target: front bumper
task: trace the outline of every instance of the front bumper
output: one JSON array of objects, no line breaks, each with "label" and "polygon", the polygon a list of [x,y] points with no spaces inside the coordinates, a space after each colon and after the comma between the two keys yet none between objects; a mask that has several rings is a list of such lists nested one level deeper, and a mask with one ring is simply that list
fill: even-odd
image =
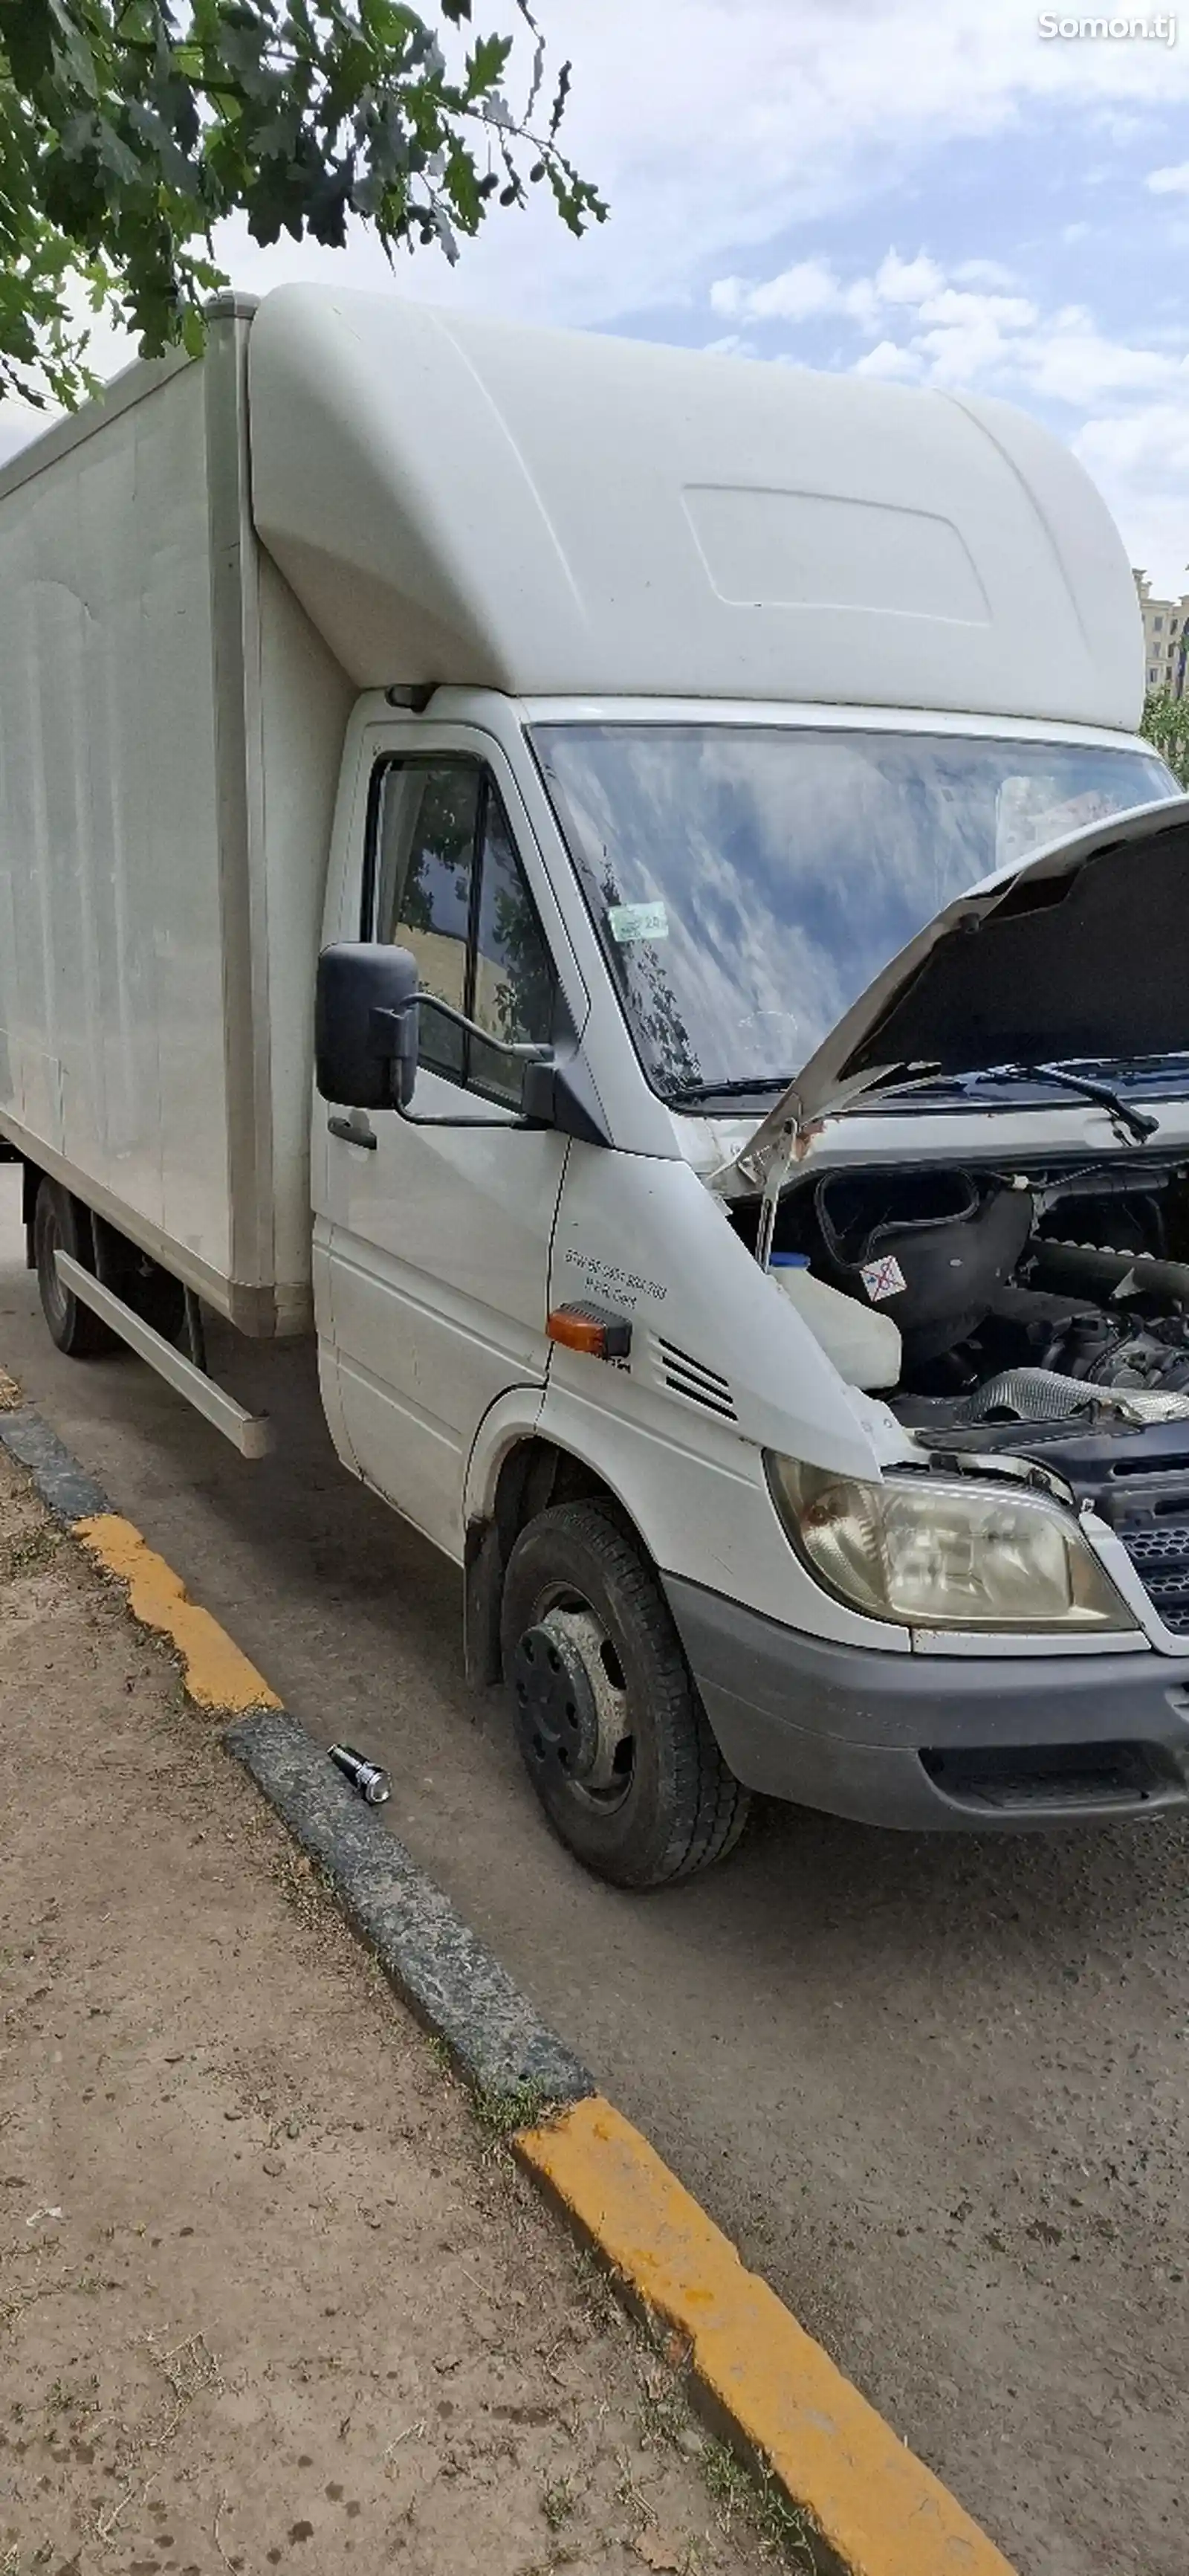
[{"label": "front bumper", "polygon": [[809,1637],[678,1577],[664,1577],[667,1597],[719,1747],[738,1779],[757,1791],[860,1821],[911,1830],[1041,1828],[1152,1813],[1189,1805],[1189,1660],[1152,1653],[1013,1657],[884,1654]]}]

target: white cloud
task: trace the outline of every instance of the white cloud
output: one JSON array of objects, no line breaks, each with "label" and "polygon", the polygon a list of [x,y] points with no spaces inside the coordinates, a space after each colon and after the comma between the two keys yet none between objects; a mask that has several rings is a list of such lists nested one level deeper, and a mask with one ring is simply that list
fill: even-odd
[{"label": "white cloud", "polygon": [[1155,403],[1125,416],[1091,422],[1071,442],[1102,492],[1126,534],[1133,561],[1152,569],[1155,589],[1179,597],[1189,585],[1189,512],[1185,503],[1189,487],[1189,389],[1178,398]]},{"label": "white cloud", "polygon": [[979,286],[994,290],[1006,290],[1012,288],[1017,282],[1011,270],[999,261],[985,258],[972,258],[958,264],[951,273],[962,285]]},{"label": "white cloud", "polygon": [[712,311],[724,318],[734,318],[741,312],[748,289],[746,281],[737,276],[728,276],[714,282],[710,285],[708,298]]},{"label": "white cloud", "polygon": [[1057,328],[1048,333],[1042,328],[1018,351],[1019,362],[1037,394],[1080,408],[1090,408],[1113,395],[1154,390],[1168,384],[1180,370],[1178,361],[1166,353],[1115,342],[1094,328]]},{"label": "white cloud", "polygon": [[[1040,318],[1034,304],[1024,297],[950,285],[938,260],[924,251],[906,260],[893,247],[872,274],[845,282],[821,259],[801,262],[768,280],[751,284],[736,275],[719,281],[709,290],[712,310],[735,321],[799,324],[826,315],[840,316],[873,339],[873,347],[859,363],[866,374],[912,378],[930,372],[937,383],[956,384],[985,373],[1003,359],[1013,338],[1034,328]],[[890,336],[896,326],[911,333],[907,344]]]},{"label": "white cloud", "polygon": [[1026,329],[1038,320],[1037,308],[1027,299],[957,289],[943,285],[939,292],[930,294],[919,303],[919,319],[925,323],[964,325],[989,321],[1004,329]]},{"label": "white cloud", "polygon": [[873,280],[875,294],[882,303],[917,306],[927,297],[939,292],[944,286],[944,273],[934,260],[922,253],[912,260],[903,260],[894,248],[885,255]]},{"label": "white cloud", "polygon": [[855,364],[852,372],[858,375],[879,380],[914,381],[923,370],[920,356],[885,338],[867,352]]},{"label": "white cloud", "polygon": [[1066,304],[1045,315],[1028,297],[951,284],[937,260],[925,251],[907,261],[893,248],[870,275],[845,281],[823,261],[805,262],[757,285],[732,277],[715,290],[711,301],[740,318],[800,322],[829,312],[872,334],[874,347],[854,362],[866,374],[922,379],[942,386],[983,385],[1083,412],[1189,385],[1189,335],[1183,327],[1162,328],[1145,347],[1102,332],[1085,304]]},{"label": "white cloud", "polygon": [[1090,121],[1094,130],[1104,135],[1111,145],[1117,148],[1124,147],[1144,134],[1146,127],[1145,114],[1107,107],[1097,112]]},{"label": "white cloud", "polygon": [[981,379],[997,374],[1008,360],[1011,345],[998,321],[990,314],[972,311],[954,320],[920,332],[912,341],[912,353],[923,361],[927,380],[944,387],[974,386]]},{"label": "white cloud", "polygon": [[820,260],[811,259],[797,263],[763,283],[749,287],[736,277],[720,281],[709,290],[712,310],[730,316],[745,314],[751,320],[799,322],[839,308],[840,284],[833,270]]},{"label": "white cloud", "polygon": [[857,329],[873,337],[884,328],[887,320],[887,310],[874,278],[860,278],[851,282],[840,294],[839,309]]},{"label": "white cloud", "polygon": [[1156,169],[1147,176],[1146,185],[1151,193],[1161,195],[1189,195],[1189,162],[1180,164]]},{"label": "white cloud", "polygon": [[1178,484],[1182,489],[1189,478],[1189,388],[1180,402],[1156,403],[1126,417],[1088,424],[1074,442],[1078,452],[1108,473],[1149,477],[1154,485]]},{"label": "white cloud", "polygon": [[[1025,300],[948,286],[944,270],[933,257],[923,252],[906,261],[894,247],[887,252],[874,273],[844,283],[832,266],[820,258],[802,260],[768,279],[750,282],[736,274],[714,281],[709,290],[710,309],[725,319],[797,324],[829,314],[844,316],[859,329],[875,334],[892,314],[914,312],[922,322],[955,323],[988,314],[1018,326],[1036,319],[1035,308]],[[972,268],[993,268],[993,263],[968,263],[962,273],[969,275]],[[1007,275],[995,267],[996,278]]]},{"label": "white cloud", "polygon": [[996,390],[1089,413],[1120,400],[1189,385],[1189,331],[1161,336],[1172,345],[1136,346],[1102,332],[1085,306],[1070,305],[1044,316],[1028,299],[945,290],[918,306],[906,344],[909,355],[923,362],[927,378],[942,385],[993,384]]}]

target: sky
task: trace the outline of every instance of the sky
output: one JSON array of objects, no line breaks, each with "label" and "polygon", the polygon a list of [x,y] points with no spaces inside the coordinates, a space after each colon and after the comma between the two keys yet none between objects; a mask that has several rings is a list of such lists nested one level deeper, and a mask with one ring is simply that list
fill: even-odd
[{"label": "sky", "polygon": [[[453,271],[435,250],[387,263],[361,230],[340,254],[290,244],[263,253],[232,227],[219,252],[237,285],[257,293],[286,278],[320,277],[531,320],[678,343],[695,349],[1001,395],[1024,406],[1075,448],[1110,503],[1132,557],[1163,591],[1189,585],[1189,12],[1042,12],[1005,0],[632,0],[536,0],[554,54],[574,59],[567,147],[611,203],[610,222],[574,243],[535,194],[528,214],[496,213]],[[39,424],[0,405],[0,453]],[[474,1],[476,26],[499,25],[511,0]],[[124,354],[109,333],[95,351],[105,373]]]}]

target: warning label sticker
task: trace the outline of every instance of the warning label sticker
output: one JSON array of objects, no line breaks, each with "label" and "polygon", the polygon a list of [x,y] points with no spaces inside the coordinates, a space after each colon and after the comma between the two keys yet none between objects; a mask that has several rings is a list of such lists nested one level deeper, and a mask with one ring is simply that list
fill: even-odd
[{"label": "warning label sticker", "polygon": [[896,1257],[890,1256],[867,1264],[861,1268],[860,1275],[871,1303],[880,1303],[903,1292],[908,1284]]}]

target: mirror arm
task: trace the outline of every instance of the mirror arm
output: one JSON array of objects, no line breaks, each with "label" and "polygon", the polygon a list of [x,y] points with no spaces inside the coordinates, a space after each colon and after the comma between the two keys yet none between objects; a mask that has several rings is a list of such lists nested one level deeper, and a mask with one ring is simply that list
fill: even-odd
[{"label": "mirror arm", "polygon": [[373,1008],[370,1017],[370,1032],[375,1051],[389,1067],[390,1105],[413,1124],[454,1123],[415,1117],[406,1106],[413,1082],[403,1078],[406,1071],[414,1077],[418,1060],[415,1015],[422,1009],[431,1009],[494,1052],[527,1066],[553,1064],[554,1052],[550,1044],[507,1041],[489,1034],[480,1025],[437,997],[418,992],[399,1008]]},{"label": "mirror arm", "polygon": [[[549,1043],[514,1042],[495,1037],[476,1022],[437,997],[418,991],[409,1007],[433,1010],[492,1050],[522,1063],[545,1063],[552,1061],[553,1049]],[[396,1019],[397,1013],[385,1015]]]},{"label": "mirror arm", "polygon": [[373,1042],[390,1067],[390,1105],[407,1123],[425,1127],[504,1126],[505,1120],[417,1113],[406,1105],[411,1087],[402,1085],[402,1068],[417,1063],[416,1014],[421,1009],[433,1010],[486,1047],[526,1067],[523,1114],[509,1123],[520,1128],[553,1127],[580,1140],[606,1146],[611,1140],[602,1108],[578,1052],[559,1054],[551,1044],[507,1041],[493,1036],[473,1020],[435,996],[418,992],[401,1009],[373,1009],[371,1016]]}]

